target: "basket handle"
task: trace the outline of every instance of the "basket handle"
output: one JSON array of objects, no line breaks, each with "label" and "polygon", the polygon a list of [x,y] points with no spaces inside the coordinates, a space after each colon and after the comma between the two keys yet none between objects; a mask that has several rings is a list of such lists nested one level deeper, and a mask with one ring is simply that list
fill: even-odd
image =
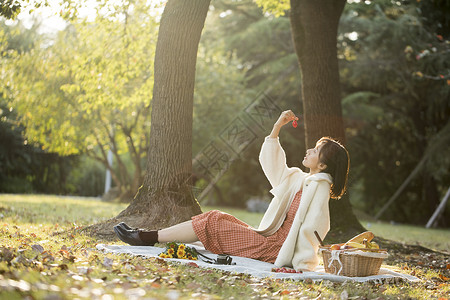
[{"label": "basket handle", "polygon": [[324,244],[317,231],[314,231],[314,233],[319,242],[320,246],[322,246],[323,248]]}]

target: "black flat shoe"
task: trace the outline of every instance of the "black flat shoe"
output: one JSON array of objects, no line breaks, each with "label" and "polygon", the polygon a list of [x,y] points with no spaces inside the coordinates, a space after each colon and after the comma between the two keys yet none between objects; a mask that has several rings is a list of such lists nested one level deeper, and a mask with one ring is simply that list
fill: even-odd
[{"label": "black flat shoe", "polygon": [[133,228],[129,226],[124,222],[122,222],[116,225],[117,226],[118,226],[124,229],[129,230],[137,230],[140,228]]},{"label": "black flat shoe", "polygon": [[115,227],[114,225],[114,230],[119,239],[128,244],[135,246],[146,246],[147,244],[142,241],[139,236],[139,231],[137,230],[127,230],[117,225]]}]

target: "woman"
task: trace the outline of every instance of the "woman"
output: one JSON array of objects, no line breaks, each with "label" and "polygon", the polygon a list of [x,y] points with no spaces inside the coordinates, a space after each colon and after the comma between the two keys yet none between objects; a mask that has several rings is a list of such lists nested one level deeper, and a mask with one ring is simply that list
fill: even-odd
[{"label": "woman", "polygon": [[262,168],[272,187],[270,191],[274,196],[257,229],[251,227],[245,223],[228,214],[215,210],[195,216],[191,220],[157,231],[146,231],[138,229],[132,229],[124,223],[115,226],[114,230],[121,240],[132,245],[153,245],[157,242],[161,243],[175,241],[189,243],[201,241],[207,250],[217,254],[221,253],[251,258],[273,263],[277,266],[285,266],[304,271],[312,271],[318,264],[317,252],[319,243],[313,232],[316,231],[323,239],[330,229],[328,198],[339,198],[345,193],[348,175],[349,159],[347,150],[336,141],[330,138],[323,138],[318,141],[315,148],[307,150],[302,164],[310,170],[308,174],[297,168],[287,167],[285,154],[279,142],[278,137],[281,127],[298,118],[289,110],[282,113],[274,125],[270,134],[263,143],[259,158]]}]

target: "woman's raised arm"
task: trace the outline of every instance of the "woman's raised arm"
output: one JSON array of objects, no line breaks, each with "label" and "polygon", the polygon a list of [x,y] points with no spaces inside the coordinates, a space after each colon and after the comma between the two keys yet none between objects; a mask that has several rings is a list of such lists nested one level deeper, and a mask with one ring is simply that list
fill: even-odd
[{"label": "woman's raised arm", "polygon": [[287,111],[282,112],[279,118],[274,125],[272,130],[269,136],[271,138],[277,138],[279,134],[281,127],[285,125],[291,121],[296,121],[299,119],[295,115],[291,110],[287,110]]},{"label": "woman's raised arm", "polygon": [[281,127],[294,120],[298,120],[298,118],[294,115],[292,111],[289,110],[282,113],[277,121],[274,125],[271,133],[266,139],[262,147],[260,152],[259,159],[261,166],[272,187],[274,187],[278,185],[288,173],[288,168],[286,164],[286,158],[285,153],[278,141],[278,135]]}]

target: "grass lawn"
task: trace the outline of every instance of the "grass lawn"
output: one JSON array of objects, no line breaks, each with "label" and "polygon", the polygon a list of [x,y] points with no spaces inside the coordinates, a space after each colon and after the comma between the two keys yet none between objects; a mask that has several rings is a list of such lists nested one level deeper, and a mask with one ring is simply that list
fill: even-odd
[{"label": "grass lawn", "polygon": [[418,245],[438,251],[444,252],[450,255],[450,229],[427,229],[422,226],[417,226],[401,224],[393,224],[382,222],[375,222],[360,220],[363,226],[374,233],[375,235],[407,244]]},{"label": "grass lawn", "polygon": [[[146,259],[124,255],[104,254],[95,250],[95,244],[106,242],[79,233],[80,228],[118,214],[126,205],[101,202],[94,198],[80,198],[39,195],[0,195],[0,299],[224,299],[395,299],[447,299],[450,292],[448,282],[450,262],[446,255],[446,265],[438,267],[425,263],[432,256],[422,257],[411,254],[411,264],[403,261],[389,263],[397,270],[415,275],[421,279],[421,283],[398,282],[394,284],[380,283],[340,283],[265,279],[257,279],[241,274],[232,274],[172,263],[168,264],[163,260],[154,258]],[[379,236],[412,244],[417,244],[442,251],[449,251],[449,231],[380,223],[367,224],[366,220],[362,224]],[[234,209],[220,208],[256,227],[262,215]],[[207,207],[205,211],[217,208]]]}]

